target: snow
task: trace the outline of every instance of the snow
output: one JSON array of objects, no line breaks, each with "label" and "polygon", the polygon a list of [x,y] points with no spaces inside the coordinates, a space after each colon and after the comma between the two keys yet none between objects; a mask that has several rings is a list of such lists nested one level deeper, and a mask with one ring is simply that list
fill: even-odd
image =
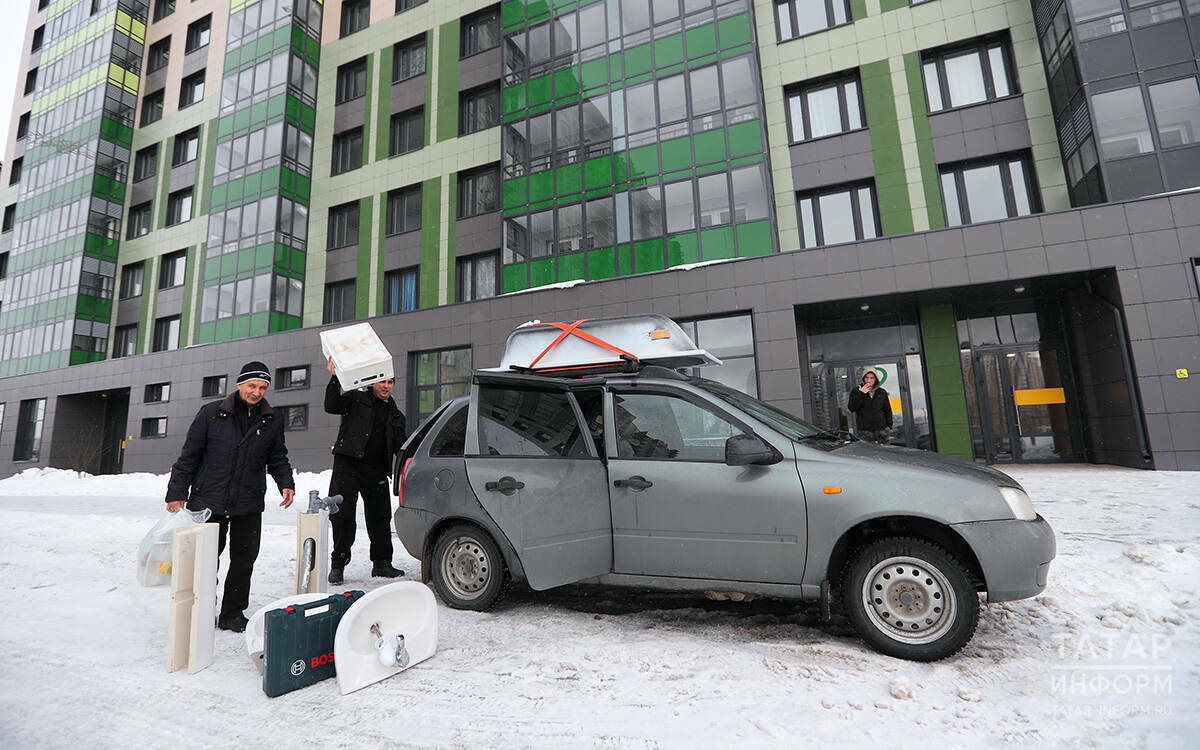
[{"label": "snow", "polygon": [[[133,747],[254,747],[282,742],[299,750],[345,747],[480,748],[858,746],[916,747],[937,740],[960,746],[1008,744],[1103,747],[1192,747],[1200,713],[1200,474],[1081,466],[1005,468],[1023,484],[1056,530],[1059,548],[1047,591],[1034,599],[984,606],[975,638],[959,656],[933,664],[908,663],[873,653],[841,623],[820,626],[814,610],[764,598],[745,602],[582,586],[535,593],[520,585],[490,614],[441,609],[440,649],[432,658],[397,676],[344,697],[331,679],[278,698],[267,699],[239,634],[217,631],[215,662],[199,674],[166,673],[167,588],[140,588],[134,576],[134,553],[141,538],[162,512],[163,475],[79,476],[70,471],[30,470],[0,481],[0,654],[0,735],[6,748]],[[251,611],[293,590],[294,514],[311,489],[326,490],[328,474],[300,474],[297,505],[285,512],[270,502],[251,594]],[[366,534],[360,519],[355,559],[346,570],[348,588],[370,590],[386,583],[369,577]],[[420,566],[397,545],[396,564],[416,580]]]}]

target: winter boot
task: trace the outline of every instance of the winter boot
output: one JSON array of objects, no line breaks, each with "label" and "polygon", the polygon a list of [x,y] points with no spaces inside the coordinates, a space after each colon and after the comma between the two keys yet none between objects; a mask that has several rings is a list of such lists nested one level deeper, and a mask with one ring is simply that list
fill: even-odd
[{"label": "winter boot", "polygon": [[230,615],[223,615],[218,618],[217,625],[220,629],[235,632],[244,632],[249,621],[240,613],[235,613]]},{"label": "winter boot", "polygon": [[339,564],[335,564],[330,566],[328,577],[328,581],[330,584],[339,585],[343,583],[343,576],[344,566]]},{"label": "winter boot", "polygon": [[375,562],[372,568],[372,577],[378,577],[393,578],[403,576],[405,572],[396,568],[389,562]]}]

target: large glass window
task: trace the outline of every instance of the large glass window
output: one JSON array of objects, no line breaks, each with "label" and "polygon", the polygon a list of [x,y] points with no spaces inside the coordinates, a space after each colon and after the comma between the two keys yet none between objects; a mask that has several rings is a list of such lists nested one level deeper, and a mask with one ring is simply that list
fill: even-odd
[{"label": "large glass window", "polygon": [[776,0],[775,13],[779,40],[786,40],[802,36],[850,22],[852,18],[848,0]]},{"label": "large glass window", "polygon": [[133,182],[137,182],[152,177],[156,174],[158,155],[158,144],[154,144],[139,150],[136,154],[133,175]]},{"label": "large glass window", "polygon": [[467,301],[495,297],[499,292],[499,275],[498,271],[499,257],[495,252],[457,259],[458,301]]},{"label": "large glass window", "polygon": [[787,91],[787,99],[791,140],[796,142],[864,128],[865,121],[858,77],[856,73],[849,77],[806,85]]},{"label": "large glass window", "polygon": [[1153,151],[1153,144],[1141,87],[1133,86],[1126,88],[1097,94],[1092,97],[1092,106],[1095,117],[1095,129],[1099,133],[1100,149],[1103,158],[1110,159]]},{"label": "large glass window", "polygon": [[1016,92],[1016,82],[1012,74],[1011,53],[1008,41],[1001,39],[977,40],[968,47],[960,46],[924,53],[922,68],[929,111],[935,112],[1005,97]]},{"label": "large glass window", "polygon": [[725,443],[728,438],[746,432],[740,426],[708,407],[680,397],[656,393],[620,393],[613,396],[618,457],[625,459],[649,459],[725,463]]},{"label": "large glass window", "polygon": [[498,165],[489,165],[472,171],[460,173],[458,177],[458,218],[466,218],[499,209],[499,190],[500,180]]},{"label": "large glass window", "polygon": [[163,256],[161,260],[158,289],[164,289],[178,287],[184,285],[186,268],[187,250],[181,250]]},{"label": "large glass window", "polygon": [[150,45],[146,57],[146,73],[152,73],[166,67],[168,63],[171,38],[172,37],[168,36]]},{"label": "large glass window", "polygon": [[677,321],[695,344],[721,360],[721,365],[692,368],[691,375],[716,381],[754,397],[758,395],[754,338],[751,314],[744,314],[687,321]]},{"label": "large glass window", "polygon": [[461,26],[460,55],[464,58],[498,46],[500,41],[500,13],[498,7],[491,7],[462,19]]},{"label": "large glass window", "polygon": [[151,202],[146,202],[130,208],[128,219],[127,237],[131,239],[145,235],[150,232],[151,212]]},{"label": "large glass window", "polygon": [[383,313],[388,314],[411,311],[418,308],[418,283],[419,279],[418,268],[414,267],[385,273],[384,284],[384,306]]},{"label": "large glass window", "polygon": [[1173,81],[1151,85],[1148,87],[1159,139],[1160,147],[1165,148],[1187,144],[1196,143],[1200,134],[1200,89],[1194,76]]},{"label": "large glass window", "polygon": [[424,145],[424,108],[416,108],[391,116],[389,139],[389,157],[421,149]]},{"label": "large glass window", "polygon": [[322,323],[327,324],[355,320],[355,280],[351,279],[345,281],[326,284],[324,298],[323,318]]},{"label": "large glass window", "polygon": [[485,86],[465,92],[460,95],[460,112],[459,135],[466,135],[495,126],[499,124],[499,87],[496,83]]},{"label": "large glass window", "polygon": [[141,113],[141,125],[144,126],[157,121],[162,118],[164,101],[164,90],[160,90],[146,94],[143,99]]},{"label": "large glass window", "polygon": [[1039,210],[1027,163],[1024,157],[1009,157],[996,161],[974,162],[941,168],[941,183],[948,227],[1031,214]]},{"label": "large glass window", "polygon": [[332,175],[337,175],[360,168],[363,162],[363,127],[357,127],[335,135],[333,142],[333,149],[331,171]]},{"label": "large glass window", "polygon": [[193,161],[197,158],[200,135],[198,126],[179,134],[175,137],[173,149],[172,166],[175,167]]},{"label": "large glass window", "polygon": [[45,398],[22,400],[19,409],[17,427],[13,457],[13,461],[30,461],[39,459],[46,400]]},{"label": "large glass window", "polygon": [[335,104],[340,104],[364,96],[367,88],[367,65],[366,56],[338,67],[337,71]]},{"label": "large glass window", "polygon": [[180,109],[187,107],[202,100],[204,95],[205,79],[205,71],[202,70],[187,77],[182,80],[181,85],[179,104]]},{"label": "large glass window", "polygon": [[472,352],[470,347],[409,353],[408,402],[406,413],[414,424],[420,424],[442,404],[468,392],[472,370]]},{"label": "large glass window", "polygon": [[479,390],[479,426],[480,454],[485,455],[579,458],[589,457],[590,433],[583,431],[567,392],[547,391],[485,386]]},{"label": "large glass window", "polygon": [[393,83],[426,73],[426,38],[423,34],[411,39],[395,44],[393,50]]},{"label": "large glass window", "polygon": [[202,398],[210,398],[223,397],[226,392],[227,375],[215,375],[213,376],[205,376],[202,380],[202,387],[201,392]]},{"label": "large glass window", "polygon": [[329,208],[327,248],[331,249],[357,245],[359,238],[359,200]]},{"label": "large glass window", "polygon": [[736,221],[741,222],[768,218],[768,194],[766,178],[763,165],[757,164],[731,171],[732,185]]},{"label": "large glass window", "polygon": [[880,232],[873,184],[840,186],[798,196],[798,204],[803,248],[810,248],[878,237]]},{"label": "large glass window", "polygon": [[134,355],[136,353],[138,333],[138,326],[136,323],[122,326],[117,326],[114,330],[113,345],[113,358],[117,358]]},{"label": "large glass window", "polygon": [[180,315],[168,317],[160,318],[155,321],[153,337],[152,351],[157,352],[179,349]]},{"label": "large glass window", "polygon": [[185,44],[185,54],[192,52],[208,45],[210,37],[211,27],[211,13],[189,25],[187,29]]},{"label": "large glass window", "polygon": [[123,266],[121,273],[121,278],[119,292],[119,299],[127,299],[142,295],[144,276],[144,269],[145,263],[141,261],[134,263]]},{"label": "large glass window", "polygon": [[1071,7],[1075,23],[1075,35],[1082,41],[1126,30],[1127,27],[1120,0],[1068,0]]},{"label": "large glass window", "polygon": [[192,216],[193,188],[189,187],[169,194],[167,210],[167,226],[171,226],[188,221]]},{"label": "large glass window", "polygon": [[340,30],[340,37],[344,37],[367,27],[369,23],[370,7],[370,0],[344,0],[341,7]]},{"label": "large glass window", "polygon": [[420,184],[409,187],[388,192],[386,223],[386,233],[391,235],[420,229],[422,204]]}]

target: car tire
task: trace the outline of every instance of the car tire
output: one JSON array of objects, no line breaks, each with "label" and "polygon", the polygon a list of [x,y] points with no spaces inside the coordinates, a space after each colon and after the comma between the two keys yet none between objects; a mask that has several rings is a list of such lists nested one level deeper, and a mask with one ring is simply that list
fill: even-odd
[{"label": "car tire", "polygon": [[967,569],[944,549],[926,541],[907,537],[894,537],[871,542],[859,549],[846,567],[842,585],[843,602],[849,619],[860,636],[878,651],[891,656],[916,661],[936,661],[958,653],[972,638],[978,622],[979,599]]},{"label": "car tire", "polygon": [[431,580],[438,595],[450,608],[485,611],[496,604],[508,589],[510,581],[507,565],[496,543],[489,534],[475,525],[457,524],[445,530],[435,542],[431,560]]}]

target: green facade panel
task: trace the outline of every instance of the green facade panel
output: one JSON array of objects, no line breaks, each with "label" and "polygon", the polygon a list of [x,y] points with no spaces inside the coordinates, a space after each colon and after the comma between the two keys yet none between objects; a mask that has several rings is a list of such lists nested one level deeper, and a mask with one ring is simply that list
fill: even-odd
[{"label": "green facade panel", "polygon": [[909,197],[898,118],[896,111],[889,63],[886,59],[861,66],[860,71],[863,94],[871,136],[878,206],[883,235],[910,233],[914,228]]},{"label": "green facade panel", "polygon": [[919,310],[930,407],[938,452],[970,460],[974,459],[959,350],[958,336],[953,307],[948,304],[924,306]]}]

